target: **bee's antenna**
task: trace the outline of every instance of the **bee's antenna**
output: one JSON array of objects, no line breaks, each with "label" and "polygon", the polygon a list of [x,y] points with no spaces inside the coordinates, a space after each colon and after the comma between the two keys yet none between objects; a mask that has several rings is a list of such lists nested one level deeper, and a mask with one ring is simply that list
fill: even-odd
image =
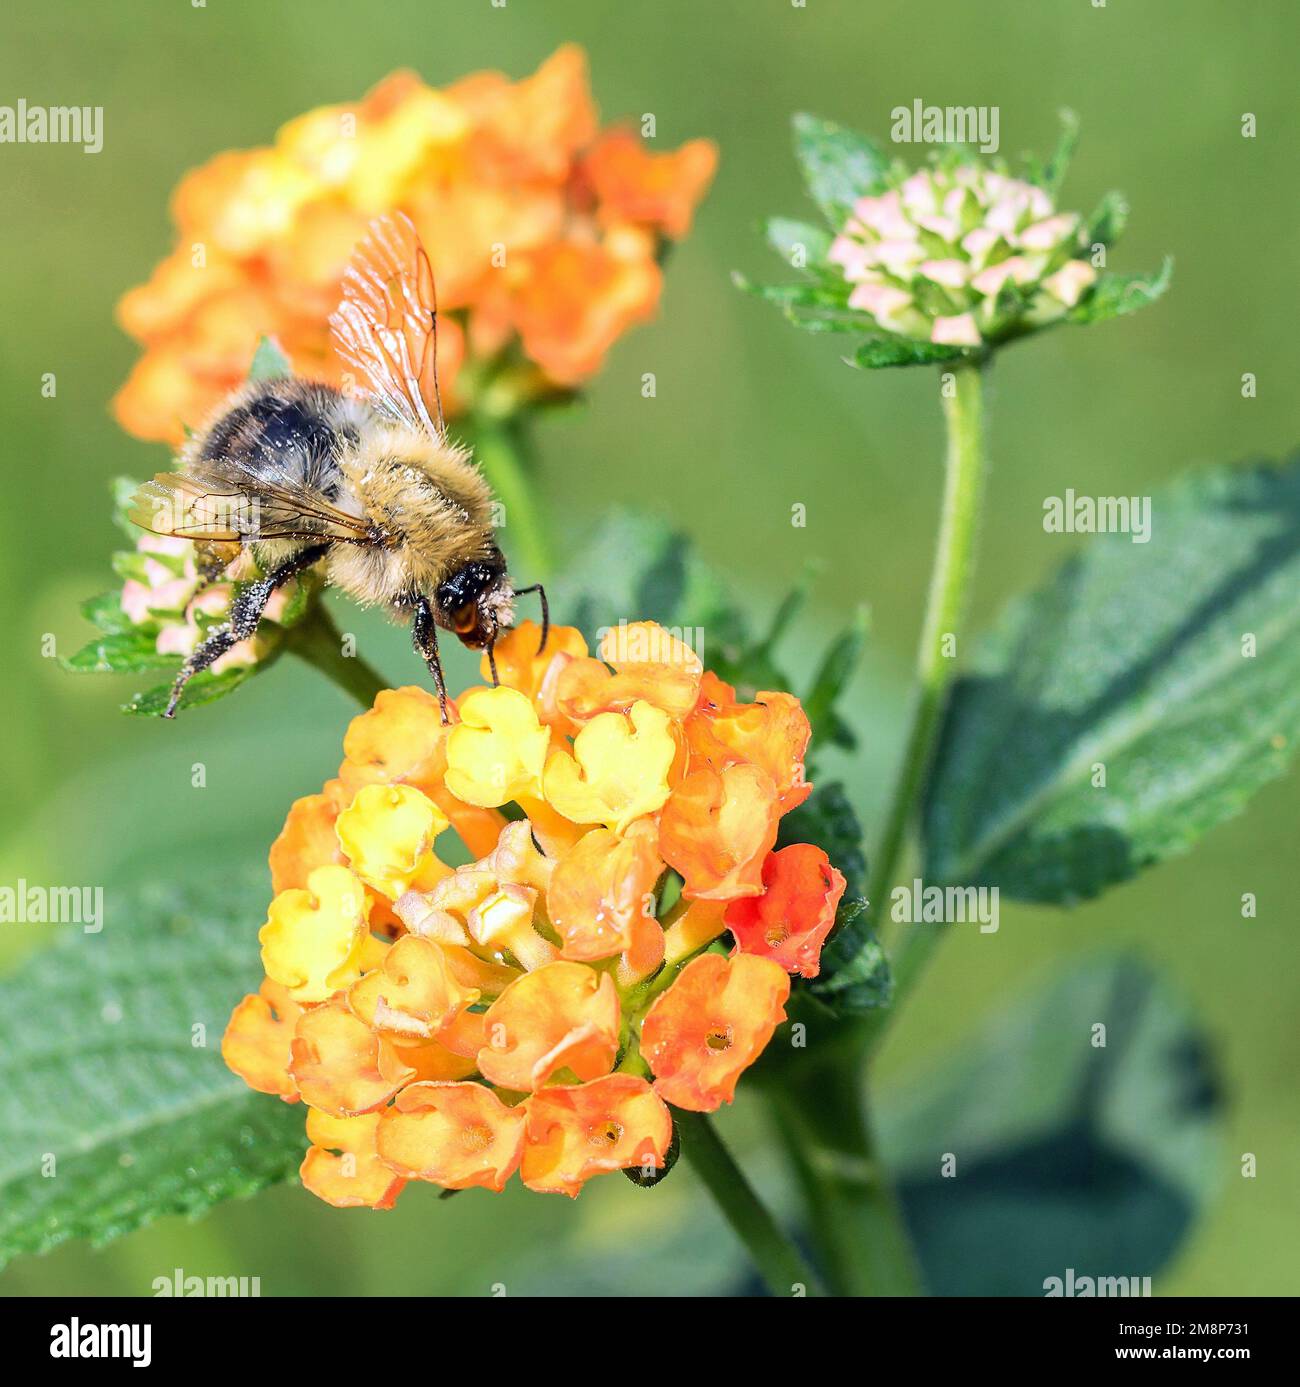
[{"label": "bee's antenna", "polygon": [[539,595],[542,617],[542,632],[537,654],[540,655],[545,649],[548,641],[550,621],[549,616],[549,606],[544,587],[540,582],[524,588],[516,589],[516,596],[525,595],[535,592]]}]

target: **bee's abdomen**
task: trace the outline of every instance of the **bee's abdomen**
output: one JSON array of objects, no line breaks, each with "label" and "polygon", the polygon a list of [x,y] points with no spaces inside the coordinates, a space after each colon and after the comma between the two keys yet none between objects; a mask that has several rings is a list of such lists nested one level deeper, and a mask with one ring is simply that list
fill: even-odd
[{"label": "bee's abdomen", "polygon": [[225,461],[268,481],[281,479],[307,485],[332,499],[339,488],[338,460],[344,445],[357,442],[355,428],[341,420],[339,393],[324,385],[288,379],[269,381],[257,387],[215,423],[201,443],[198,456],[205,461]]}]

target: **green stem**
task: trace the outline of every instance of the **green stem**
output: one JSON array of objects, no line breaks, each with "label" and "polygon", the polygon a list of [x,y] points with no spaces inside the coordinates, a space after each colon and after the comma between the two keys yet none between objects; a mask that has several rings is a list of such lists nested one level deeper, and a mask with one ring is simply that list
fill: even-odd
[{"label": "green stem", "polygon": [[480,417],[475,419],[472,430],[476,457],[504,509],[504,524],[518,572],[515,580],[525,585],[548,578],[553,568],[550,547],[525,459],[526,443],[520,425],[503,419]]},{"label": "green stem", "polygon": [[783,1087],[776,1093],[776,1124],[806,1201],[812,1232],[828,1281],[836,1294],[854,1296],[915,1296],[923,1291],[910,1240],[888,1173],[878,1157],[863,1097],[860,1064],[829,1059],[816,1070],[801,1073],[798,1087]]},{"label": "green stem", "polygon": [[794,1245],[786,1238],[716,1133],[707,1115],[678,1110],[673,1114],[681,1137],[683,1154],[708,1189],[751,1256],[770,1292],[777,1296],[789,1296],[797,1292],[820,1294],[819,1282]]},{"label": "green stem", "polygon": [[[795,1174],[802,1186],[817,1247],[833,1288],[840,1293],[868,1295],[916,1294],[921,1288],[912,1248],[888,1175],[879,1159],[865,1097],[865,1059],[911,987],[940,931],[911,929],[892,958],[895,1006],[877,1010],[820,1051],[820,1063],[777,1094],[777,1115]],[[948,439],[940,530],[917,657],[917,689],[901,764],[868,880],[867,895],[877,927],[882,921],[930,765],[956,663],[956,643],[966,610],[986,471],[983,442],[983,362],[951,366],[952,386],[941,393]]]},{"label": "green stem", "polygon": [[[941,395],[947,432],[945,482],[939,536],[917,659],[917,690],[904,755],[868,880],[867,896],[877,928],[881,925],[907,837],[931,763],[947,697],[957,663],[957,638],[965,615],[974,565],[975,544],[987,470],[984,449],[984,362],[970,362],[947,368],[954,379],[952,390]],[[912,928],[901,937],[891,959],[895,981],[895,1007],[873,1015],[866,1031],[873,1041],[923,967],[942,931]],[[950,652],[943,647],[950,636],[954,644]]]},{"label": "green stem", "polygon": [[319,598],[313,601],[307,615],[289,631],[286,647],[300,658],[317,669],[365,707],[371,707],[378,693],[388,686],[386,681],[361,658],[344,654],[342,636],[324,603]]}]

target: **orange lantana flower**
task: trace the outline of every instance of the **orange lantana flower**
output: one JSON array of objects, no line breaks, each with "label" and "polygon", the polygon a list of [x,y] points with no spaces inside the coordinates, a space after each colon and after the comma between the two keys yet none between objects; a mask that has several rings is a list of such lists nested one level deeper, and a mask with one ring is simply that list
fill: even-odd
[{"label": "orange lantana flower", "polygon": [[737,1078],[764,1050],[777,1025],[785,1019],[784,1004],[790,992],[790,979],[782,967],[770,959],[741,953],[730,959],[708,952],[688,963],[668,990],[653,1002],[642,1027],[642,1050],[655,1075],[655,1090],[667,1101],[686,1110],[709,1112],[733,1100]]},{"label": "orange lantana flower", "polygon": [[567,44],[520,82],[492,72],[477,73],[439,91],[409,72],[393,73],[359,102],[318,108],[287,123],[269,147],[220,154],[182,179],[172,200],[177,248],[118,305],[121,324],[145,349],[113,406],[119,422],[136,436],[179,443],[244,377],[260,336],[275,336],[300,374],[338,385],[342,369],[330,346],[327,324],[350,253],[374,216],[401,209],[411,217],[429,252],[437,280],[440,313],[439,362],[443,398],[451,413],[473,406],[475,393],[503,385],[518,399],[572,389],[596,371],[620,334],[654,314],[662,288],[658,259],[665,237],[683,237],[717,165],[714,145],[698,139],[668,153],[622,128],[601,134],[581,49]]},{"label": "orange lantana flower", "polygon": [[628,1074],[615,1074],[583,1085],[550,1087],[539,1092],[528,1103],[526,1136],[521,1173],[524,1183],[534,1190],[577,1195],[583,1183],[595,1174],[633,1167],[662,1168],[672,1139],[673,1124],[668,1109],[644,1079]]},{"label": "orange lantana flower", "polygon": [[[312,1148],[302,1169],[304,1185],[334,1205],[388,1208],[408,1180],[500,1190],[516,1171],[532,1190],[576,1195],[588,1178],[617,1169],[663,1170],[674,1134],[670,1107],[707,1112],[732,1099],[740,1074],[758,1058],[783,1020],[791,973],[815,976],[844,883],[820,849],[803,843],[773,851],[779,817],[808,793],[802,764],[808,729],[797,699],[775,692],[743,705],[682,641],[650,623],[630,623],[605,636],[596,660],[576,629],[554,627],[542,653],[534,624],[507,634],[497,646],[500,687],[475,687],[450,702],[445,726],[433,695],[415,688],[384,692],[348,728],[339,775],[319,795],[297,800],[271,853],[276,890],[261,937],[267,981],[235,1008],[222,1047],[228,1064],[255,1089],[307,1105]],[[727,958],[716,941],[730,929],[736,950]]]},{"label": "orange lantana flower", "polygon": [[762,869],[763,895],[733,901],[727,907],[725,920],[741,951],[771,958],[788,971],[812,978],[819,973],[821,949],[835,921],[836,912],[846,884],[843,875],[831,865],[824,851],[810,844],[793,844],[769,855]]},{"label": "orange lantana flower", "polygon": [[431,1181],[451,1190],[481,1186],[499,1191],[518,1167],[523,1146],[525,1110],[507,1107],[487,1087],[472,1083],[415,1083],[404,1089],[381,1118],[378,1141],[379,1153],[392,1169],[412,1178]]}]

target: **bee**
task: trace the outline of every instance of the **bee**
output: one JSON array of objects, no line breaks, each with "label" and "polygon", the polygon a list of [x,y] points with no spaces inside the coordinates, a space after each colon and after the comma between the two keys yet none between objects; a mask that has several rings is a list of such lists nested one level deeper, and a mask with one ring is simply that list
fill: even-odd
[{"label": "bee", "polygon": [[430,670],[445,725],[449,720],[437,631],[450,630],[469,648],[486,650],[494,685],[497,681],[493,647],[500,633],[512,625],[517,595],[540,594],[543,650],[550,630],[547,597],[541,583],[515,590],[492,530],[493,493],[467,451],[448,436],[438,387],[436,290],[430,262],[411,220],[399,212],[373,220],[344,274],[341,302],[329,321],[334,349],[360,387],[352,394],[296,376],[252,382],[232,394],[181,451],[177,470],[158,474],[136,492],[131,518],[145,530],[195,541],[201,574],[210,581],[242,553],[250,550],[262,576],[240,587],[226,622],[211,628],[177,675],[165,715],[172,718],[187,681],[256,630],[271,596],[288,581],[312,568],[363,605],[384,605],[396,620],[410,623],[413,646]]}]

